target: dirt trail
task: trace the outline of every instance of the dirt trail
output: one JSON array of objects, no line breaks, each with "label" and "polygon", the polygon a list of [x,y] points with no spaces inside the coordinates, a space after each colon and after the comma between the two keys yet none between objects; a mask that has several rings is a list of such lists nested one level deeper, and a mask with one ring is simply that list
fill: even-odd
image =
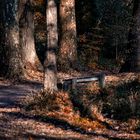
[{"label": "dirt trail", "polygon": [[74,126],[72,126],[68,125],[66,128],[66,122],[62,122],[58,120],[48,118],[48,119],[43,120],[41,116],[32,114],[32,115],[27,113],[24,109],[22,102],[22,100],[32,92],[32,90],[39,90],[42,86],[40,83],[36,82],[26,81],[26,82],[15,85],[13,85],[9,82],[0,79],[0,140],[109,140],[118,139],[135,140],[140,140],[140,135],[136,134],[128,134],[124,132],[109,130],[102,132],[104,131],[99,131],[88,133],[85,132]]},{"label": "dirt trail", "polygon": [[[77,132],[75,132],[70,129],[64,130],[63,126],[59,125],[55,126],[55,123],[48,121],[43,121],[41,120],[41,116],[35,117],[33,114],[32,116],[27,114],[22,107],[22,99],[23,99],[30,94],[32,90],[36,90],[41,88],[41,84],[39,83],[25,83],[16,85],[12,85],[11,83],[3,81],[0,81],[0,140],[77,140],[92,139],[91,136],[84,135]],[[103,140],[106,139],[100,136],[94,136],[94,140]]]}]

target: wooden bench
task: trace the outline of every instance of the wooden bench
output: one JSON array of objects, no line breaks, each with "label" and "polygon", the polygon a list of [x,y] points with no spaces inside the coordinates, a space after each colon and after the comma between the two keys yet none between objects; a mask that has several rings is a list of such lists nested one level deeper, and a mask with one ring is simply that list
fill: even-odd
[{"label": "wooden bench", "polygon": [[67,90],[70,89],[70,85],[71,87],[72,90],[76,90],[76,85],[79,83],[86,83],[94,81],[98,81],[99,83],[100,88],[104,88],[105,86],[105,74],[104,73],[100,73],[98,74],[93,76],[87,77],[78,77],[70,79],[68,79],[61,81],[61,87],[63,90]]}]

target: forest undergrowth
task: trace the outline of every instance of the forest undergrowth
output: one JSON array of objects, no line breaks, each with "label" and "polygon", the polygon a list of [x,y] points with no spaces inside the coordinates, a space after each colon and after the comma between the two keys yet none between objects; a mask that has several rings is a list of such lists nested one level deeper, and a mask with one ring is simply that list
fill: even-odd
[{"label": "forest undergrowth", "polygon": [[[96,82],[85,84],[81,84],[77,85],[77,92],[71,90],[67,91],[60,91],[53,94],[46,94],[42,91],[40,92],[32,93],[26,100],[26,109],[29,113],[36,114],[40,114],[43,119],[52,118],[56,120],[60,120],[65,123],[76,127],[81,130],[81,134],[83,132],[90,133],[97,130],[105,131],[110,130],[121,132],[125,132],[132,134],[139,134],[140,132],[140,75],[137,73],[124,73],[120,74],[112,75],[107,75],[105,79],[106,83],[106,87],[101,90]],[[70,127],[67,124],[66,127]]]}]

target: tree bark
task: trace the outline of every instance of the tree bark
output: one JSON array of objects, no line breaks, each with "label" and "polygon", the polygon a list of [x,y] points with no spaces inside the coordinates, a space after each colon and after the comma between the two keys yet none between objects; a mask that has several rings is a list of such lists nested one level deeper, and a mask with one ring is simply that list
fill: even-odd
[{"label": "tree bark", "polygon": [[7,67],[7,76],[10,78],[19,79],[26,78],[25,75],[27,68],[34,67],[37,65],[35,64],[40,64],[35,49],[34,36],[34,24],[32,8],[32,1],[30,0],[11,0],[10,2],[7,0],[5,0],[3,3],[3,13],[4,33],[4,50],[6,50],[6,56],[8,69]]},{"label": "tree bark", "polygon": [[5,0],[4,12],[5,32],[5,46],[7,50],[8,67],[8,71],[7,76],[11,78],[18,79],[21,77],[22,77],[22,72],[23,74],[22,67],[21,54],[19,42],[19,17],[18,13],[19,7],[19,0],[10,0],[12,1]]},{"label": "tree bark", "polygon": [[4,43],[5,41],[4,37],[5,39],[4,33],[5,29],[4,31],[5,27],[4,18],[5,13],[4,8],[4,4],[5,2],[4,1],[0,1],[0,74],[2,74],[3,75],[6,71],[6,66],[7,64],[5,56],[6,55],[5,50],[4,44],[6,43]]},{"label": "tree bark", "polygon": [[76,25],[75,8],[75,0],[60,0],[60,6],[59,10],[60,18],[60,33],[61,31],[60,38],[60,44],[59,59],[58,57],[59,63],[59,68],[62,70],[67,70],[71,68],[75,68],[75,66],[77,62],[77,41],[76,34],[77,36],[76,29]]},{"label": "tree bark", "polygon": [[20,3],[20,7],[19,11],[20,17],[19,24],[20,22],[20,39],[21,51],[21,55],[23,63],[24,72],[25,72],[29,69],[37,70],[40,66],[41,68],[41,63],[40,63],[36,53],[35,47],[34,32],[34,19],[33,8],[33,4],[32,0],[22,0]]},{"label": "tree bark", "polygon": [[139,31],[140,27],[140,4],[139,0],[135,0],[134,3],[133,13],[134,23],[130,30],[128,41],[129,41],[128,46],[128,47],[131,51],[131,52],[126,61],[122,67],[120,71],[121,72],[140,72],[140,29]]},{"label": "tree bark", "polygon": [[57,90],[57,78],[56,74],[57,70],[56,63],[56,50],[58,46],[58,40],[57,23],[57,7],[55,1],[56,0],[48,0],[47,3],[46,14],[47,30],[47,48],[46,57],[44,63],[44,71],[45,69],[44,76],[44,91],[48,91],[53,92],[56,90]]}]

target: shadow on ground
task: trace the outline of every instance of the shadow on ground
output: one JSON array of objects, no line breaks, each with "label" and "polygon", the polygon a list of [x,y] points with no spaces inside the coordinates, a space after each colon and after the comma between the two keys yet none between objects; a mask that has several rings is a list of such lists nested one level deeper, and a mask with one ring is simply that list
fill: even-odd
[{"label": "shadow on ground", "polygon": [[[23,139],[28,140],[85,140],[82,136],[86,137],[87,137],[86,140],[106,140],[108,139],[113,140],[125,139],[127,140],[140,139],[140,136],[136,136],[135,138],[126,135],[124,132],[121,134],[116,131],[111,130],[107,132],[86,131],[86,130],[79,127],[71,124],[66,121],[49,117],[48,116],[34,115],[28,114],[19,110],[17,111],[11,111],[13,110],[8,111],[10,107],[11,108],[17,108],[17,107],[21,108],[20,102],[23,98],[27,96],[27,95],[31,90],[35,90],[40,89],[42,85],[39,83],[35,83],[31,81],[25,81],[27,82],[21,84],[15,85],[1,85],[0,88],[0,140],[18,140]],[[26,131],[22,125],[19,126],[15,124],[18,121],[34,121],[38,123],[42,123],[47,124],[54,126],[54,128],[60,128],[64,133],[63,135],[55,135],[55,136],[48,131],[48,135],[44,134],[35,133],[29,132]],[[76,138],[76,137],[68,135],[65,134],[65,132],[69,130],[73,132],[81,135],[81,136],[81,137]],[[57,132],[54,133],[57,134]]]},{"label": "shadow on ground", "polygon": [[[104,138],[108,138],[106,139],[110,138],[110,136],[106,134],[97,134],[97,133],[93,131],[94,132],[88,132],[85,130],[79,127],[72,125],[67,122],[63,120],[53,118],[49,117],[44,117],[39,115],[33,116],[32,117],[28,115],[23,114],[19,112],[1,112],[5,114],[5,116],[9,116],[10,118],[19,119],[19,118],[25,120],[34,120],[38,122],[41,122],[50,124],[56,127],[57,128],[61,128],[63,130],[70,130],[74,132],[76,132],[80,134],[84,134],[90,136],[88,137],[94,136],[95,138],[99,138],[98,137],[102,140]],[[83,140],[83,138],[76,138],[68,136],[65,135],[65,133],[62,137],[56,136],[48,136],[36,135],[31,133],[23,134],[23,132],[19,132],[21,133],[21,137],[27,138],[31,136],[32,138],[40,140],[40,139],[42,140],[43,138],[49,140],[47,139],[54,140]],[[86,139],[88,140],[88,138]],[[101,137],[103,138],[100,138]]]}]

